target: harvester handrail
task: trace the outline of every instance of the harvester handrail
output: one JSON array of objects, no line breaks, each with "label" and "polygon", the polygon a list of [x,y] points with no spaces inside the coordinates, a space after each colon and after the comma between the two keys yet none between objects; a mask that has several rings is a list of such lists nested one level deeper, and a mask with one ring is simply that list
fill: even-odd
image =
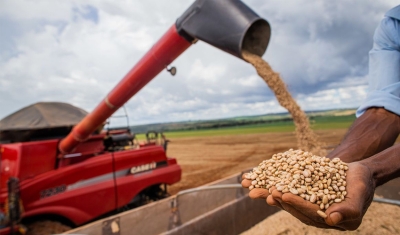
[{"label": "harvester handrail", "polygon": [[219,185],[203,186],[195,188],[193,188],[185,190],[179,192],[174,196],[177,197],[186,194],[201,191],[208,190],[223,189],[227,189],[242,188],[242,185],[240,184],[221,184]]}]

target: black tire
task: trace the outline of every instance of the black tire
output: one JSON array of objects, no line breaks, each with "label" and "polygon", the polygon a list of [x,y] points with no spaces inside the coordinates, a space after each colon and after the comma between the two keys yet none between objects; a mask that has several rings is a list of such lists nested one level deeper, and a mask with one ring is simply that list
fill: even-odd
[{"label": "black tire", "polygon": [[46,220],[41,220],[43,221],[39,221],[33,222],[27,225],[27,230],[28,228],[26,235],[43,235],[60,234],[72,229],[72,228],[66,225],[56,221]]},{"label": "black tire", "polygon": [[166,191],[165,189],[163,190],[160,185],[154,185],[147,188],[137,195],[136,196],[129,204],[129,208],[134,208],[151,203],[152,202],[160,200],[170,196]]}]

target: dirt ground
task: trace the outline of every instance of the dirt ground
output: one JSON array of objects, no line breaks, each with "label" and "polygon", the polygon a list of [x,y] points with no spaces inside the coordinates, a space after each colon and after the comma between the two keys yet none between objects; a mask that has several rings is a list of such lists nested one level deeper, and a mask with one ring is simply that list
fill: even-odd
[{"label": "dirt ground", "polygon": [[389,235],[400,234],[400,207],[398,206],[373,202],[364,217],[362,223],[358,229],[353,231],[344,231],[321,229],[305,225],[285,211],[281,211],[269,217],[252,228],[241,234],[242,235],[319,235],[321,234],[332,235]]},{"label": "dirt ground", "polygon": [[[264,160],[272,156],[274,153],[283,152],[291,148],[296,149],[296,141],[294,133],[268,133],[264,134],[257,134],[230,136],[214,137],[201,137],[172,139],[167,152],[169,156],[175,157],[182,168],[182,180],[169,188],[169,193],[174,194],[181,190],[195,187],[244,171],[257,165]],[[391,205],[373,202],[365,216],[362,225],[355,231],[344,232],[333,230],[323,230],[308,226],[302,223],[291,215],[284,211],[279,212],[274,215],[269,217],[244,233],[242,235],[296,235],[305,234],[309,235],[316,234],[400,234],[400,207]],[[318,131],[317,134],[324,146],[328,151],[338,145],[343,137],[347,129],[332,130]]]}]

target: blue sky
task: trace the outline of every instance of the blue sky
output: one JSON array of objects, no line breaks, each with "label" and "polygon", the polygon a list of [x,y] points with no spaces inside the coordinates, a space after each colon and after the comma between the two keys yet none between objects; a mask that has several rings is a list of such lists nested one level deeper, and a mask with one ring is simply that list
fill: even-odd
[{"label": "blue sky", "polygon": [[[169,1],[150,0],[146,1],[97,1],[93,0],[77,1],[36,1],[4,0],[0,3],[0,91],[0,119],[25,106],[42,101],[58,101],[70,103],[90,112],[193,2],[181,0]],[[273,69],[280,73],[290,92],[304,110],[339,108],[356,108],[366,98],[368,69],[368,52],[372,46],[373,32],[386,11],[398,4],[395,0],[359,0],[317,1],[295,0],[282,1],[274,0],[265,1],[246,0],[242,1],[271,24],[272,32],[271,41],[263,58],[270,63]],[[250,65],[201,41],[191,47],[171,64],[179,69],[175,77],[164,71],[125,104],[131,124],[207,119],[281,112],[285,110],[279,105],[272,93]],[[115,124],[124,124],[124,120],[115,120]]]}]

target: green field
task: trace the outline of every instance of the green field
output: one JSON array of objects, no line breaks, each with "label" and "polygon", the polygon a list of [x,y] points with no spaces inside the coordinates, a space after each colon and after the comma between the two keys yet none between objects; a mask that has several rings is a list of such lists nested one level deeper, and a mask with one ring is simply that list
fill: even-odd
[{"label": "green field", "polygon": [[[191,130],[163,132],[169,138],[197,137],[206,136],[220,136],[229,135],[252,134],[260,133],[277,132],[293,132],[295,128],[293,122],[289,121],[283,122],[278,122],[263,124],[232,127],[221,128],[217,128],[205,130]],[[339,129],[346,128],[350,127],[350,126],[355,119],[355,115],[348,115],[344,116],[322,116],[314,117],[310,119],[311,128],[314,130]],[[139,140],[144,140],[146,135],[142,134],[138,134],[137,136]]]}]

